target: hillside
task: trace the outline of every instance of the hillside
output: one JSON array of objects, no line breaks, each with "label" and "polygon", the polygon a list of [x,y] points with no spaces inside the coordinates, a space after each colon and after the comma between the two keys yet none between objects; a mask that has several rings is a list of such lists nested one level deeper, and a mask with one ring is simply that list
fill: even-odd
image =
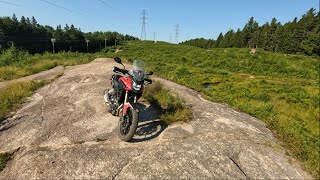
[{"label": "hillside", "polygon": [[[155,76],[151,77],[155,82],[160,81],[165,88],[175,93],[186,101],[187,105],[191,105],[192,121],[185,123],[180,122],[170,125],[163,122],[163,110],[154,104],[149,104],[141,98],[139,102],[139,125],[135,135],[130,143],[123,142],[117,136],[117,125],[120,119],[106,112],[106,107],[101,93],[107,88],[111,88],[109,77],[113,74],[112,67],[118,65],[112,59],[100,58],[89,63],[65,68],[62,75],[49,84],[35,91],[25,104],[9,118],[1,123],[0,132],[0,179],[49,179],[53,177],[60,179],[203,179],[313,179],[298,163],[295,159],[288,156],[277,140],[263,122],[249,115],[234,110],[226,105],[205,100],[200,94],[186,87]],[[154,93],[158,88],[155,84],[145,87]],[[166,110],[173,109],[174,103],[178,106],[177,102],[167,104]],[[124,65],[130,69],[129,64]]]},{"label": "hillside", "polygon": [[307,170],[311,172],[315,176],[319,177],[319,161],[318,154],[320,145],[319,122],[319,64],[319,58],[315,57],[281,54],[268,52],[258,49],[257,54],[253,55],[249,54],[249,49],[212,49],[208,50],[184,45],[174,45],[165,43],[139,42],[131,42],[119,48],[123,50],[116,53],[111,49],[106,49],[108,56],[119,56],[130,61],[134,59],[142,59],[146,61],[150,69],[154,71],[157,75],[187,86],[206,95],[209,100],[226,103],[236,109],[247,113],[267,123],[270,129],[274,131],[274,135],[283,142],[283,146],[287,147],[291,153],[303,162]]}]

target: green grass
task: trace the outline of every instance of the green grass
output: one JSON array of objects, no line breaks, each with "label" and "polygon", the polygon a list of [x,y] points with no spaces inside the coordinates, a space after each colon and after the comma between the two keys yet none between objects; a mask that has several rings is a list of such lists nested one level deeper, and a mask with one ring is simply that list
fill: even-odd
[{"label": "green grass", "polygon": [[8,153],[0,153],[0,172],[4,169],[6,165],[10,158],[10,154]]},{"label": "green grass", "polygon": [[320,61],[319,57],[313,57],[298,55],[289,55],[269,52],[258,49],[256,55],[251,55],[249,49],[204,49],[183,45],[176,45],[160,42],[156,43],[148,42],[130,42],[122,47],[123,51],[115,53],[111,51],[106,52],[106,56],[111,57],[119,56],[131,62],[135,59],[141,59],[145,61],[150,70],[165,78],[187,86],[204,94],[212,101],[226,103],[234,108],[247,113],[264,121],[273,132],[276,137],[282,141],[284,146],[296,157],[302,162],[308,171],[316,177],[320,178],[319,166],[320,160],[319,155],[320,139],[319,124],[320,98],[319,87]]},{"label": "green grass", "polygon": [[99,55],[95,54],[91,54],[72,52],[62,52],[55,54],[48,53],[31,55],[24,51],[21,51],[13,47],[3,52],[0,55],[0,80],[9,80],[19,78],[25,76],[34,74],[43,71],[53,68],[59,65],[68,66],[82,64],[90,62],[95,59]]},{"label": "green grass", "polygon": [[32,95],[33,92],[40,87],[48,83],[47,81],[29,81],[27,82],[19,82],[11,84],[5,88],[4,89],[0,89],[0,122],[4,120],[6,117],[7,113],[19,107],[21,103],[23,103],[28,96]]},{"label": "green grass", "polygon": [[161,83],[157,81],[145,88],[144,94],[144,97],[148,102],[152,104],[153,103],[159,106],[163,111],[163,113],[160,118],[163,121],[167,124],[171,124],[177,122],[187,122],[190,120],[191,110],[181,98],[176,95],[172,94],[169,90],[165,89]]}]

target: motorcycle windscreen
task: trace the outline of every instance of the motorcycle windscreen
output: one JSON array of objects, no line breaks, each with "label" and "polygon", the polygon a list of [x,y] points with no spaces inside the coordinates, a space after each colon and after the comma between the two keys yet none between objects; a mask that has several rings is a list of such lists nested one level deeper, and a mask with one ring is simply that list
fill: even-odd
[{"label": "motorcycle windscreen", "polygon": [[131,74],[133,76],[136,81],[143,81],[144,79],[145,72],[145,68],[144,61],[140,60],[136,60],[133,62],[133,66]]}]

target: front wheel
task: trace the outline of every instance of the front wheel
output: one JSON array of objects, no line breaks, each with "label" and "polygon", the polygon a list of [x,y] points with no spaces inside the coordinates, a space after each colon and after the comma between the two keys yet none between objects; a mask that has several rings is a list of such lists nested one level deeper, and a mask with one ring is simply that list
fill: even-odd
[{"label": "front wheel", "polygon": [[118,124],[118,135],[121,140],[127,142],[131,140],[131,139],[134,135],[138,125],[138,112],[135,110],[131,108],[130,107],[127,111],[127,113],[125,116],[121,115],[120,118],[120,120]]}]

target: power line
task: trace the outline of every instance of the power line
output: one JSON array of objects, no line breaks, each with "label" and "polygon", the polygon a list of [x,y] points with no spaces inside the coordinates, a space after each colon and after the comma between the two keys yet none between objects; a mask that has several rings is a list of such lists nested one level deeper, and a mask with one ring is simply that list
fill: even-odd
[{"label": "power line", "polygon": [[110,8],[111,8],[113,7],[109,5],[109,4],[102,0],[97,0],[99,1]]},{"label": "power line", "polygon": [[70,12],[74,12],[73,11],[69,9],[59,5],[53,3],[45,0],[39,0],[41,1],[54,6],[68,11]]},{"label": "power line", "polygon": [[[27,41],[41,41],[50,42],[51,38],[52,37],[42,38],[26,37],[10,36],[0,36],[0,40],[2,38],[4,38],[8,41],[12,40]],[[71,43],[82,42],[86,42],[86,38],[85,40],[77,39],[72,40],[64,39],[58,39],[54,38],[55,40],[55,42],[64,42]],[[91,39],[90,42],[100,42],[104,41],[104,39]]]},{"label": "power line", "polygon": [[11,5],[19,7],[23,7],[20,5],[19,5],[5,1],[0,0],[0,2]]},{"label": "power line", "polygon": [[49,1],[45,0],[39,0],[41,1],[51,5],[65,10],[70,12],[74,13],[84,16],[86,15],[82,12],[84,11],[76,11],[62,6],[57,4],[55,4]]},{"label": "power line", "polygon": [[142,19],[141,17],[142,21],[142,27],[141,36],[141,40],[144,40],[142,39],[146,40],[146,28],[145,27],[146,23],[146,19],[149,19],[147,18],[146,17],[146,11],[147,10],[143,9],[142,14]]},{"label": "power line", "polygon": [[20,37],[4,36],[0,36],[0,41],[1,39],[12,40],[27,41],[50,41],[50,38],[36,38]]}]

